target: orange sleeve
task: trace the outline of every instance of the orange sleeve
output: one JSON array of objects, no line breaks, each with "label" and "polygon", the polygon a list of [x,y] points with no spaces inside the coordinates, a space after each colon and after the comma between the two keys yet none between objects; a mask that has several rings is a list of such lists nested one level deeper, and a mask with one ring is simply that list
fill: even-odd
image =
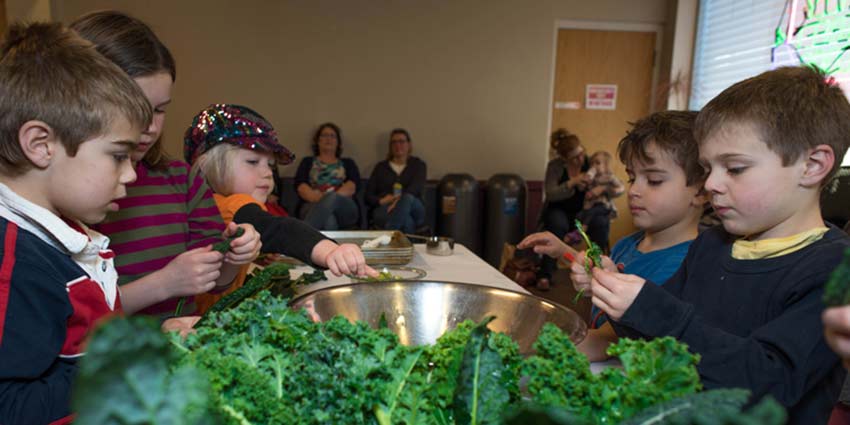
[{"label": "orange sleeve", "polygon": [[[228,196],[224,196],[217,194],[213,194],[215,202],[220,211],[223,220],[225,224],[229,224],[238,210],[245,205],[253,203],[259,205],[264,211],[268,211],[265,206],[257,201],[251,196],[246,194],[236,194]],[[250,264],[247,264],[241,267],[231,286],[224,292],[199,294],[195,296],[196,307],[199,314],[206,312],[213,304],[226,295],[234,291],[244,285]]]},{"label": "orange sleeve", "polygon": [[214,198],[224,222],[226,224],[232,221],[235,214],[239,209],[246,205],[251,203],[259,205],[264,211],[267,211],[266,206],[256,200],[251,196],[247,194],[235,194],[228,196],[224,196],[217,194],[213,194]]}]

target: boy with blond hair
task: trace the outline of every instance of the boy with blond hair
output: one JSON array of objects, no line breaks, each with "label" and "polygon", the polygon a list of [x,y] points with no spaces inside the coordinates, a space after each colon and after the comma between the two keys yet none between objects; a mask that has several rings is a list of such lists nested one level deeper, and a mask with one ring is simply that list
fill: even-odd
[{"label": "boy with blond hair", "polygon": [[93,46],[59,24],[13,25],[0,51],[0,217],[0,417],[0,424],[69,423],[70,389],[85,335],[98,319],[120,310],[120,298],[107,237],[90,230],[83,224],[101,221],[108,211],[116,209],[115,200],[125,195],[125,185],[136,178],[129,156],[152,117],[151,107],[139,87],[122,71],[95,51]]},{"label": "boy with blond hair", "polygon": [[[698,159],[698,147],[693,135],[693,126],[697,112],[685,111],[664,111],[652,114],[637,121],[618,145],[618,158],[624,164],[629,178],[627,196],[633,222],[638,231],[619,240],[612,249],[611,258],[603,257],[603,263],[612,268],[617,264],[623,272],[637,275],[659,284],[663,283],[679,268],[691,243],[698,233],[698,225],[705,201],[702,189],[704,173]],[[594,306],[591,316],[592,329],[578,347],[591,361],[600,361],[608,358],[607,347],[617,340],[617,335],[600,310]],[[519,247],[535,247],[535,251],[558,257],[568,253],[573,257],[577,254],[551,234],[543,233],[528,236]],[[589,275],[573,276],[574,284],[580,286],[589,284]]]},{"label": "boy with blond hair", "polygon": [[[827,347],[821,327],[823,285],[850,242],[845,232],[822,221],[819,202],[821,188],[835,174],[850,142],[850,106],[839,87],[827,81],[822,73],[808,68],[785,67],[734,84],[708,103],[698,115],[694,132],[700,148],[700,161],[708,173],[704,187],[723,225],[704,231],[693,243],[679,271],[662,286],[647,283],[645,278],[594,267],[590,286],[593,303],[606,312],[619,336],[648,337],[672,336],[689,345],[690,350],[702,356],[698,369],[705,388],[738,387],[749,389],[755,399],[770,394],[788,409],[790,424],[826,424],[845,375],[837,356]],[[572,272],[578,276],[584,271],[574,264]]]}]

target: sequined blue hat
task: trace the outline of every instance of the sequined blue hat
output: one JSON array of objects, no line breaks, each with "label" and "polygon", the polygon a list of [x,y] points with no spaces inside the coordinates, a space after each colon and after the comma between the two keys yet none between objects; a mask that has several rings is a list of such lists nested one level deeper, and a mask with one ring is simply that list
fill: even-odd
[{"label": "sequined blue hat", "polygon": [[192,124],[186,131],[184,137],[184,159],[191,164],[201,155],[220,143],[228,143],[247,149],[262,151],[272,154],[279,164],[285,165],[291,163],[296,157],[278,141],[276,132],[269,122],[257,112],[245,106],[230,104],[213,104],[204,109],[194,117]]}]

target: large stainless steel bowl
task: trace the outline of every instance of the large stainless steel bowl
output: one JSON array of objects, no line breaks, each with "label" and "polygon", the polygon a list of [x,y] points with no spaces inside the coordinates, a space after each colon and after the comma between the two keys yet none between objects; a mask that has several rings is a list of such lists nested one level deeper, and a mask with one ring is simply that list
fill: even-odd
[{"label": "large stainless steel bowl", "polygon": [[351,321],[360,320],[376,328],[383,312],[390,328],[399,336],[400,342],[406,345],[433,344],[440,335],[463,321],[469,319],[477,322],[491,315],[497,318],[488,324],[491,330],[507,334],[517,341],[523,354],[532,354],[532,345],[544,323],[552,322],[569,335],[573,342],[579,343],[586,334],[586,325],[575,312],[566,307],[532,295],[496,288],[471,284],[428,281],[400,281],[396,282],[359,283],[322,289],[297,298],[290,305],[295,309],[304,308],[314,321],[325,321],[337,315],[342,315]]}]

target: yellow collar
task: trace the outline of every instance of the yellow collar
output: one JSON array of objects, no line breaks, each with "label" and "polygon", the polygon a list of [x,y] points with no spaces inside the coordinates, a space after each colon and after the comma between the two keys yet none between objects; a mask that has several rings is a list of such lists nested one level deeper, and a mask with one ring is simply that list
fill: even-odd
[{"label": "yellow collar", "polygon": [[732,257],[735,259],[746,260],[750,260],[772,258],[792,253],[805,247],[821,239],[828,230],[828,227],[818,227],[797,234],[786,237],[768,239],[752,241],[741,239],[735,241],[732,248]]}]

